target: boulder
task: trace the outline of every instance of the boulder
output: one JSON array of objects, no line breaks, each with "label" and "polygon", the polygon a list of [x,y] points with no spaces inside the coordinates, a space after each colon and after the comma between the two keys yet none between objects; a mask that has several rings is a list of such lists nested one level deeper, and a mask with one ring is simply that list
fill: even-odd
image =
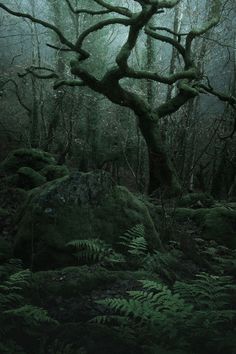
[{"label": "boulder", "polygon": [[230,248],[236,249],[236,210],[222,206],[220,207],[209,209],[209,212],[205,216],[203,224],[203,232],[204,238],[217,241],[219,244],[223,244]]},{"label": "boulder", "polygon": [[45,166],[50,165],[56,165],[56,161],[52,155],[48,153],[38,149],[29,149],[23,148],[14,151],[10,153],[6,159],[0,164],[0,169],[1,173],[8,175],[14,174],[22,167],[29,167],[37,171],[42,170]]},{"label": "boulder", "polygon": [[17,171],[18,177],[18,179],[17,184],[19,188],[22,188],[26,190],[32,189],[46,183],[47,179],[39,173],[33,169],[29,167],[22,167]]},{"label": "boulder", "polygon": [[236,248],[236,209],[231,207],[230,204],[224,206],[220,206],[209,208],[194,209],[188,208],[177,208],[173,211],[171,211],[177,223],[180,223],[194,221],[199,228],[200,232],[200,236],[204,239],[209,240],[214,240],[219,244],[224,245],[230,248]]},{"label": "boulder", "polygon": [[60,178],[69,174],[67,167],[63,165],[56,165],[56,162],[53,156],[48,153],[38,149],[18,149],[9,154],[9,155],[0,165],[0,174],[3,178],[1,180],[3,187],[16,187],[28,190],[32,189],[41,185],[48,181]]},{"label": "boulder", "polygon": [[67,175],[69,175],[69,171],[67,167],[63,165],[49,165],[45,167],[40,171],[40,174],[46,177],[47,181],[51,181],[55,179],[63,177]]},{"label": "boulder", "polygon": [[190,193],[183,196],[182,197],[178,202],[177,205],[180,207],[188,207],[196,209],[199,208],[205,208],[212,207],[214,204],[214,198],[210,195],[206,193]]},{"label": "boulder", "polygon": [[160,247],[159,237],[147,208],[144,203],[124,187],[114,186],[111,177],[103,171],[97,171],[88,173],[76,173],[48,183],[31,191],[28,198],[19,215],[15,246],[15,254],[24,260],[28,264],[32,262],[37,269],[44,269],[54,268],[71,264],[72,257],[65,245],[72,240],[94,238],[103,240],[114,247],[118,244],[120,236],[128,229],[137,224],[144,224],[146,233],[146,237],[149,247]]}]

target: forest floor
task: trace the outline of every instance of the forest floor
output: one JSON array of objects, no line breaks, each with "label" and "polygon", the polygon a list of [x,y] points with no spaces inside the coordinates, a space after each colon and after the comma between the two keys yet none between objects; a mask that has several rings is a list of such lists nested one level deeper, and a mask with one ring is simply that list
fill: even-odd
[{"label": "forest floor", "polygon": [[[0,199],[0,353],[55,354],[189,354],[236,354],[236,253],[235,246],[236,224],[236,203],[214,201],[211,197],[203,195],[186,196],[173,208],[166,202],[165,207],[157,201],[155,203],[143,196],[132,196],[122,190],[122,198],[129,197],[135,217],[139,209],[143,212],[148,209],[160,237],[162,241],[163,249],[152,247],[147,243],[147,233],[141,222],[128,229],[118,240],[121,248],[108,244],[106,240],[88,239],[81,239],[71,243],[68,251],[75,263],[66,263],[68,258],[63,258],[65,264],[61,266],[34,267],[15,253],[15,240],[19,226],[19,216],[22,212],[22,206],[26,203],[34,189],[26,190],[17,186],[7,185],[1,182]],[[45,187],[41,188],[51,209]],[[138,200],[145,200],[145,208],[140,206]],[[52,193],[53,184],[48,181]],[[40,186],[35,192],[41,191]]]}]

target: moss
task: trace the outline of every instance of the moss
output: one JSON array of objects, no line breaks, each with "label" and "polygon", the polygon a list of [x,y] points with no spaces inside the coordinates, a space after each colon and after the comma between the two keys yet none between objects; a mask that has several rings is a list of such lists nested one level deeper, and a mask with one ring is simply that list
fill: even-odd
[{"label": "moss", "polygon": [[216,240],[218,243],[223,244],[231,248],[236,248],[236,210],[232,210],[228,208],[224,207],[220,207],[209,210],[206,216],[203,228],[203,234],[205,238],[210,239]]},{"label": "moss", "polygon": [[177,205],[181,207],[193,207],[197,208],[198,206],[198,204],[196,203],[200,202],[200,207],[210,207],[214,205],[214,201],[213,197],[208,194],[204,193],[190,193],[186,195],[185,195],[178,201]]},{"label": "moss", "polygon": [[84,294],[89,294],[92,290],[96,290],[103,289],[110,286],[110,284],[115,282],[117,278],[116,275],[103,268],[99,267],[96,269],[91,269],[87,266],[80,267],[68,267],[63,269],[59,271],[53,271],[35,272],[33,279],[37,285],[46,295],[55,296],[62,296],[68,298],[80,295],[81,296]]},{"label": "moss", "polygon": [[29,167],[22,167],[17,171],[18,177],[18,187],[28,190],[39,186],[45,183],[46,183],[46,178],[39,173],[37,172],[33,169]]},{"label": "moss", "polygon": [[208,208],[204,208],[195,210],[186,208],[177,208],[174,215],[177,222],[182,222],[193,221],[199,226],[202,238],[210,240],[214,240],[221,244],[228,246],[226,247],[235,248],[236,246],[236,210],[230,207],[222,207]]},{"label": "moss", "polygon": [[38,267],[50,266],[51,267],[60,266],[71,264],[65,249],[65,244],[70,241],[76,239],[80,239],[99,238],[114,246],[118,241],[120,236],[129,228],[137,224],[143,223],[146,231],[146,236],[148,243],[151,248],[155,246],[160,247],[160,241],[154,225],[147,208],[142,202],[125,188],[121,187],[113,187],[109,176],[103,176],[101,172],[84,174],[80,173],[72,176],[67,176],[57,180],[47,183],[43,186],[36,189],[31,193],[20,214],[15,248],[16,254],[22,256],[26,262],[31,262],[32,244],[33,239],[34,260]]},{"label": "moss", "polygon": [[78,267],[67,267],[60,270],[53,270],[37,272],[33,274],[33,281],[41,290],[46,296],[55,297],[62,296],[66,298],[81,296],[87,294],[91,294],[92,291],[98,291],[104,289],[109,289],[116,283],[125,282],[132,287],[134,282],[137,283],[138,280],[143,279],[157,279],[157,276],[148,273],[144,271],[112,271],[99,266],[90,267],[85,265]]},{"label": "moss", "polygon": [[206,217],[211,210],[211,208],[204,208],[200,209],[194,210],[193,215],[193,219],[196,223],[199,226],[203,226],[205,222],[206,218]]},{"label": "moss", "polygon": [[176,220],[180,222],[185,221],[187,221],[193,218],[194,212],[194,210],[187,208],[177,208],[174,212],[174,216]]},{"label": "moss", "polygon": [[69,171],[67,167],[63,165],[49,165],[45,167],[40,171],[40,174],[44,176],[49,181],[63,177],[67,175],[69,175]]},{"label": "moss", "polygon": [[228,207],[233,208],[231,209],[236,209],[236,202],[230,202],[232,203],[228,203]]},{"label": "moss", "polygon": [[47,165],[52,165],[56,164],[55,159],[50,154],[45,152],[38,149],[19,149],[10,153],[6,159],[0,164],[0,169],[3,173],[7,174],[11,174],[16,173],[19,169],[20,168],[25,166],[30,167],[36,171],[38,171],[42,169]]},{"label": "moss", "polygon": [[7,240],[0,238],[0,263],[2,263],[6,261],[12,257],[12,246]]},{"label": "moss", "polygon": [[9,216],[9,211],[6,210],[0,207],[0,218],[4,218],[8,216]]}]

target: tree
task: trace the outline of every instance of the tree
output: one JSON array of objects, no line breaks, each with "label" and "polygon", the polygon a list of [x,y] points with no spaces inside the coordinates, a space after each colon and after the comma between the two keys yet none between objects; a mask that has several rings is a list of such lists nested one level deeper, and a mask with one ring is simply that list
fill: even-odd
[{"label": "tree", "polygon": [[[195,56],[193,46],[195,40],[219,24],[221,17],[221,0],[210,1],[210,15],[204,24],[198,29],[191,29],[185,33],[177,33],[173,30],[166,27],[155,27],[155,17],[178,6],[181,0],[133,0],[132,4],[138,5],[138,12],[131,11],[128,4],[127,7],[115,5],[116,1],[92,0],[93,9],[76,9],[70,0],[64,0],[74,17],[83,14],[98,16],[99,20],[94,24],[83,31],[74,43],[67,37],[60,28],[46,21],[37,18],[27,13],[17,12],[0,2],[0,8],[14,16],[26,18],[32,21],[52,30],[57,36],[63,46],[62,51],[77,53],[77,58],[71,61],[71,73],[77,78],[72,80],[61,79],[58,73],[41,74],[34,70],[30,71],[38,77],[47,78],[56,78],[54,89],[64,85],[73,86],[85,86],[105,96],[114,103],[129,108],[136,114],[141,132],[146,142],[149,153],[150,184],[149,189],[150,194],[161,187],[163,191],[175,193],[180,189],[180,185],[171,162],[168,156],[160,129],[159,121],[177,111],[190,100],[198,97],[200,93],[207,93],[213,95],[235,107],[236,101],[234,97],[225,95],[214,90],[209,81],[205,77],[195,61]],[[108,68],[102,78],[97,78],[89,69],[87,62],[91,55],[85,44],[87,37],[108,26],[115,26],[117,25],[126,26],[128,30],[128,36],[116,54],[115,66]],[[129,60],[142,32],[151,38],[160,42],[168,44],[177,52],[181,62],[181,69],[165,76],[157,71],[142,70],[134,68],[129,65]],[[153,100],[146,100],[136,92],[126,87],[123,83],[126,79],[133,80],[146,80],[164,84],[170,87],[175,87],[176,94],[167,96],[167,101],[156,106],[152,105]],[[103,20],[99,18],[105,16]]]}]

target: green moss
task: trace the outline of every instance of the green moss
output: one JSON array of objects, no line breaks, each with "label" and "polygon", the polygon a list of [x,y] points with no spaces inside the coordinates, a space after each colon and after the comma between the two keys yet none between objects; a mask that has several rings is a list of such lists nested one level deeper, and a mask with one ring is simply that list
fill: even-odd
[{"label": "green moss", "polygon": [[216,207],[214,208],[204,208],[195,210],[186,208],[177,208],[175,211],[175,218],[177,222],[182,222],[193,221],[199,226],[202,238],[210,240],[216,240],[219,244],[223,244],[231,248],[236,248],[236,210],[228,207]]},{"label": "green moss", "polygon": [[232,210],[228,208],[224,207],[220,207],[209,210],[206,216],[205,221],[203,228],[203,234],[205,238],[210,239],[216,240],[218,243],[223,244],[231,248],[236,248],[236,210]]},{"label": "green moss", "polygon": [[141,223],[145,225],[146,237],[150,248],[154,247],[160,247],[160,241],[154,225],[147,208],[142,202],[125,188],[121,187],[112,187],[112,183],[109,176],[103,176],[101,172],[96,173],[78,174],[74,176],[67,176],[57,180],[47,183],[43,186],[36,189],[31,193],[20,214],[15,248],[17,254],[24,258],[29,263],[32,255],[32,241],[33,245],[34,260],[38,267],[43,267],[49,265],[53,267],[71,264],[65,246],[67,242],[77,239],[84,239],[99,238],[114,246],[119,241],[119,237],[128,229],[133,226]]},{"label": "green moss", "polygon": [[120,282],[127,282],[129,285],[141,279],[157,279],[157,276],[148,273],[144,271],[138,271],[134,272],[130,271],[112,271],[99,266],[91,267],[84,265],[86,266],[74,267],[67,267],[60,270],[53,270],[33,273],[33,280],[46,296],[54,297],[62,296],[66,298],[81,296],[86,294],[90,294],[94,290],[98,291],[102,289],[109,289],[111,285]]},{"label": "green moss", "polygon": [[62,296],[66,298],[72,297],[85,294],[89,294],[93,290],[100,290],[98,289],[109,287],[109,284],[114,283],[117,279],[116,275],[103,268],[99,267],[96,269],[91,269],[87,266],[80,267],[71,267],[65,268],[60,271],[52,271],[36,272],[33,279],[38,287],[42,288],[45,292],[47,294],[51,296]]},{"label": "green moss", "polygon": [[25,189],[31,189],[39,186],[45,183],[46,183],[46,178],[39,173],[37,172],[33,169],[29,167],[22,167],[17,171],[18,177],[18,187]]},{"label": "green moss", "polygon": [[193,220],[195,221],[197,225],[202,226],[204,225],[206,218],[206,217],[211,210],[211,208],[201,208],[203,209],[198,209],[193,211]]},{"label": "green moss", "polygon": [[9,216],[9,211],[6,210],[0,207],[0,218],[4,218],[8,216]]},{"label": "green moss", "polygon": [[50,154],[45,152],[38,149],[19,149],[10,153],[6,159],[0,164],[0,170],[5,173],[7,174],[11,174],[16,173],[19,169],[20,168],[25,166],[30,167],[36,171],[38,171],[42,169],[47,165],[52,165],[56,164],[55,159]]},{"label": "green moss", "polygon": [[177,208],[174,212],[174,216],[176,220],[180,222],[185,221],[187,221],[193,218],[194,212],[194,210],[187,208]]},{"label": "green moss", "polygon": [[48,181],[52,181],[52,180],[60,178],[65,176],[69,174],[69,171],[67,167],[63,165],[64,166],[58,165],[49,165],[45,167],[40,171],[40,172],[41,175],[45,176]]},{"label": "green moss", "polygon": [[186,195],[185,195],[178,201],[177,205],[181,207],[196,207],[196,209],[198,205],[197,204],[199,201],[200,205],[198,206],[203,207],[209,207],[213,206],[214,202],[214,201],[213,197],[205,193],[190,193]]},{"label": "green moss", "polygon": [[4,262],[11,258],[13,254],[12,245],[7,240],[0,238],[0,263]]}]

